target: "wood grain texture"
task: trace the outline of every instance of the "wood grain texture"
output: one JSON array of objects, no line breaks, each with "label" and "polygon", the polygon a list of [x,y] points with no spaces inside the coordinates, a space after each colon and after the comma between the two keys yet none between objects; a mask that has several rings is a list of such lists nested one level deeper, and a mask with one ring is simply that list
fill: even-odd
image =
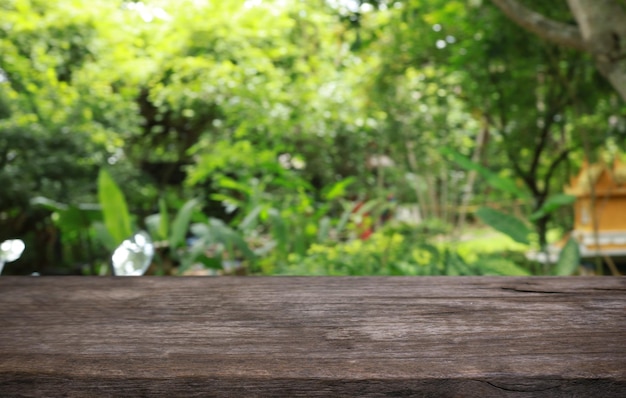
[{"label": "wood grain texture", "polygon": [[626,397],[626,277],[533,278],[459,277],[390,278],[350,277],[196,278],[0,277],[0,397],[97,397],[271,396],[480,397],[500,396],[515,397]]}]

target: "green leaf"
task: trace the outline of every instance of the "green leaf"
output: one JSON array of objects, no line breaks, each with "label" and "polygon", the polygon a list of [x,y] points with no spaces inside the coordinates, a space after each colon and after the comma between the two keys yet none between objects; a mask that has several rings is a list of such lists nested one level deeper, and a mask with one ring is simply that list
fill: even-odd
[{"label": "green leaf", "polygon": [[457,275],[475,275],[475,272],[471,268],[463,259],[458,253],[450,252],[446,264],[446,274],[450,276]]},{"label": "green leaf", "polygon": [[210,269],[214,269],[219,270],[223,269],[222,263],[222,259],[218,257],[209,257],[205,255],[201,255],[195,260],[203,264],[204,267]]},{"label": "green leaf", "polygon": [[211,244],[209,241],[210,237],[209,236],[205,236],[196,240],[189,249],[184,252],[180,259],[181,265],[179,269],[179,274],[183,273],[195,264],[202,263],[205,267],[219,269],[221,268],[221,251],[217,252],[215,257],[208,257],[206,253],[207,249]]},{"label": "green leaf", "polygon": [[198,205],[199,201],[195,199],[191,199],[185,203],[177,213],[172,225],[172,229],[169,240],[170,248],[177,248],[184,245],[186,236],[194,209]]},{"label": "green leaf", "polygon": [[236,247],[247,258],[251,260],[255,258],[255,255],[243,238],[234,230],[227,225],[221,220],[213,218],[209,218],[209,227],[213,233],[213,235],[217,241],[228,247]]},{"label": "green leaf", "polygon": [[329,236],[331,227],[331,219],[328,217],[322,217],[319,222],[318,235],[317,240],[318,238],[318,242],[323,242],[327,240]]},{"label": "green leaf", "polygon": [[165,240],[169,234],[169,217],[168,212],[167,205],[164,198],[159,198],[159,211],[160,219],[159,217],[158,235],[161,239]]},{"label": "green leaf", "polygon": [[210,195],[210,198],[216,201],[224,202],[222,203],[234,206],[238,208],[244,206],[244,202],[235,198],[235,197],[228,195],[219,193],[215,193],[215,194]]},{"label": "green leaf", "polygon": [[353,177],[348,177],[331,185],[323,190],[323,196],[325,200],[332,200],[345,195],[347,188],[357,180]]},{"label": "green leaf", "polygon": [[211,231],[208,225],[203,223],[195,223],[191,225],[190,229],[193,235],[208,241],[212,239],[212,236]]},{"label": "green leaf", "polygon": [[220,188],[230,189],[238,191],[242,193],[248,194],[250,191],[250,187],[235,180],[234,179],[223,176],[216,181]]},{"label": "green leaf", "polygon": [[528,237],[531,231],[521,220],[515,217],[487,207],[480,207],[476,213],[476,215],[482,222],[503,233],[520,243],[526,244],[530,244]]},{"label": "green leaf", "polygon": [[576,197],[572,195],[562,194],[557,194],[549,197],[543,204],[540,209],[533,213],[529,218],[531,221],[535,221],[550,213],[563,206],[569,205],[575,202]]},{"label": "green leaf", "polygon": [[58,202],[42,196],[37,196],[30,200],[31,205],[38,205],[52,211],[62,211],[67,209],[68,205]]},{"label": "green leaf", "polygon": [[514,195],[518,198],[528,198],[528,193],[519,187],[512,178],[503,177],[483,166],[477,163],[448,147],[443,147],[440,151],[440,153],[450,158],[462,168],[469,171],[476,171],[482,176],[491,187]]},{"label": "green leaf", "polygon": [[482,275],[493,275],[516,276],[530,276],[531,274],[529,271],[517,265],[511,261],[503,259],[491,258],[492,259],[479,260],[477,265]]},{"label": "green leaf", "polygon": [[60,229],[67,232],[72,231],[80,231],[89,228],[92,222],[101,220],[101,211],[82,209],[76,206],[70,206],[65,210],[58,212],[58,219],[56,222]]},{"label": "green leaf", "polygon": [[159,234],[160,214],[154,214],[147,216],[144,221],[148,230],[148,231],[153,238],[154,236],[156,240],[163,240],[161,236]]},{"label": "green leaf", "polygon": [[578,268],[580,264],[580,256],[578,243],[574,238],[570,238],[564,247],[560,252],[558,260],[552,274],[559,276],[568,276],[574,274]]},{"label": "green leaf", "polygon": [[98,196],[100,204],[102,208],[104,223],[107,230],[117,245],[121,242],[132,234],[130,216],[124,195],[110,175],[105,169],[101,169],[99,174],[98,183]]},{"label": "green leaf", "polygon": [[336,226],[335,230],[337,235],[341,235],[342,234],[352,215],[357,204],[355,203],[348,202],[343,204],[344,206],[344,210]]},{"label": "green leaf", "polygon": [[277,248],[281,253],[281,254],[286,256],[288,254],[287,251],[288,245],[290,241],[291,236],[288,231],[285,221],[278,210],[272,208],[269,211],[269,217],[271,225],[271,232],[273,237],[277,244]]},{"label": "green leaf", "polygon": [[256,227],[259,215],[263,208],[262,205],[259,205],[254,207],[238,225],[238,229],[242,231],[249,231]]},{"label": "green leaf", "polygon": [[[382,211],[381,206],[385,204],[379,199],[372,199],[362,203],[359,208],[352,213],[353,219],[359,221],[364,218],[370,217],[373,219],[377,218]],[[359,207],[359,204],[355,205]]]}]

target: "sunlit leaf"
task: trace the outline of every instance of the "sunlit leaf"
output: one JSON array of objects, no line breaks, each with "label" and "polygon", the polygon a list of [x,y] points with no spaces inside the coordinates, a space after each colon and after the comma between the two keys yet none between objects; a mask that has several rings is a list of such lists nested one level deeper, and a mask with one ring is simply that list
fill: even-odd
[{"label": "sunlit leaf", "polygon": [[346,191],[349,186],[355,183],[355,177],[349,177],[339,181],[332,185],[324,189],[323,195],[326,200],[333,200],[346,194]]},{"label": "sunlit leaf", "polygon": [[109,233],[114,240],[116,244],[119,244],[132,234],[130,216],[124,195],[110,175],[105,169],[101,169],[99,174],[98,183],[98,195],[100,204],[102,208],[104,223]]},{"label": "sunlit leaf", "polygon": [[176,248],[185,244],[185,239],[191,219],[192,214],[195,208],[199,203],[199,201],[195,199],[191,199],[185,203],[177,213],[172,225],[172,229],[169,242],[171,248]]}]

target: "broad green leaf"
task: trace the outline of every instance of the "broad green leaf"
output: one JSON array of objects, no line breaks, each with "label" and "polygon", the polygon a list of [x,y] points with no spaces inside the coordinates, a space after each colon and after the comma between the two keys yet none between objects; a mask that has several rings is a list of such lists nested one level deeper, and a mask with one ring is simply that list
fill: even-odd
[{"label": "broad green leaf", "polygon": [[[218,269],[221,268],[221,260],[217,257],[211,259],[211,261],[207,261],[206,249],[211,245],[210,238],[208,235],[196,240],[189,249],[185,251],[181,258],[181,265],[178,270],[180,274],[184,273],[188,269],[195,264],[199,262],[205,266],[212,265],[210,268],[214,268]],[[218,251],[215,254],[220,257],[222,253]],[[194,224],[193,228],[197,224]]]},{"label": "broad green leaf", "polygon": [[468,264],[464,261],[462,257],[457,254],[459,253],[449,252],[449,254],[446,265],[447,265],[447,275],[453,276],[454,275],[476,275]]},{"label": "broad green leaf", "polygon": [[466,170],[478,172],[486,181],[489,185],[496,189],[513,194],[514,195],[519,198],[526,198],[530,195],[519,187],[512,178],[503,177],[483,166],[477,163],[448,147],[443,147],[440,151],[440,153],[450,158],[461,167]]},{"label": "broad green leaf", "polygon": [[228,247],[236,247],[247,259],[254,259],[255,255],[241,236],[234,230],[227,225],[221,220],[213,218],[209,218],[209,227],[214,233],[213,235],[218,242]]},{"label": "broad green leaf", "polygon": [[169,240],[169,244],[171,248],[177,248],[184,245],[186,236],[194,209],[199,203],[197,199],[191,199],[185,203],[177,213],[172,225],[172,228]]},{"label": "broad green leaf", "polygon": [[241,231],[248,231],[252,229],[257,225],[257,221],[260,213],[263,208],[262,204],[253,208],[239,224],[238,227]]},{"label": "broad green leaf", "polygon": [[549,197],[543,204],[540,209],[533,213],[529,218],[531,221],[535,221],[550,213],[563,206],[569,205],[575,202],[576,197],[572,195],[562,194],[557,194]]},{"label": "broad green leaf", "polygon": [[159,198],[159,215],[160,215],[159,219],[158,234],[161,239],[166,239],[169,234],[169,217],[168,212],[167,205],[164,198]]},{"label": "broad green leaf", "polygon": [[99,174],[98,183],[98,195],[100,204],[102,208],[104,223],[109,233],[117,244],[119,244],[132,234],[130,216],[124,195],[110,175],[105,169],[101,169]]},{"label": "broad green leaf", "polygon": [[377,216],[376,212],[380,212],[382,210],[378,207],[382,204],[381,200],[377,199],[372,199],[365,202],[360,202],[362,203],[355,206],[360,206],[359,208],[353,211],[353,214],[357,219],[365,217],[369,215],[374,218]]},{"label": "broad green leaf", "polygon": [[531,231],[521,220],[515,217],[487,207],[480,207],[476,213],[476,215],[482,222],[503,233],[520,243],[526,244],[530,244],[528,237]]},{"label": "broad green leaf", "polygon": [[244,202],[229,195],[221,194],[222,193],[218,193],[210,195],[210,198],[216,201],[224,202],[222,203],[234,206],[237,208],[242,207],[244,206]]},{"label": "broad green leaf", "polygon": [[285,221],[278,210],[274,209],[269,209],[269,217],[271,224],[271,229],[274,240],[276,241],[277,247],[282,254],[286,255],[291,236],[288,231]]},{"label": "broad green leaf", "polygon": [[222,265],[222,260],[221,258],[213,257],[209,257],[205,255],[201,255],[195,259],[197,261],[201,263],[202,263],[205,268],[212,269],[220,270],[223,268]]},{"label": "broad green leaf", "polygon": [[272,178],[271,183],[275,185],[280,186],[291,189],[302,188],[309,191],[315,189],[309,182],[304,180],[300,178],[295,178],[291,175],[290,178],[286,178],[278,177]]},{"label": "broad green leaf", "polygon": [[337,235],[341,235],[349,221],[355,209],[358,204],[350,202],[343,203],[344,210],[341,216],[338,221],[335,229]]},{"label": "broad green leaf", "polygon": [[529,271],[517,265],[511,261],[503,259],[496,259],[492,258],[492,259],[479,260],[477,265],[482,275],[493,275],[516,276],[530,276],[531,274]]},{"label": "broad green leaf", "polygon": [[222,188],[232,189],[240,192],[248,194],[250,191],[250,187],[235,180],[227,177],[222,176],[224,177],[219,178],[217,182],[218,185]]},{"label": "broad green leaf", "polygon": [[206,240],[210,240],[211,238],[211,232],[207,224],[203,223],[195,223],[190,226],[190,230],[193,235],[199,238],[205,239]]},{"label": "broad green leaf", "polygon": [[561,251],[557,262],[553,271],[553,274],[559,276],[568,276],[574,274],[578,268],[580,264],[580,256],[578,242],[571,237]]}]

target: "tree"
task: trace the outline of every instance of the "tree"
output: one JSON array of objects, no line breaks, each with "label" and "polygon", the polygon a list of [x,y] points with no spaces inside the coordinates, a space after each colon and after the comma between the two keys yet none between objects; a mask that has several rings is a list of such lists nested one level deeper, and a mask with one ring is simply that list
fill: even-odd
[{"label": "tree", "polygon": [[567,0],[569,8],[577,25],[568,24],[551,19],[524,6],[516,0],[492,0],[509,18],[522,27],[553,43],[566,47],[587,52],[592,55],[601,74],[608,80],[624,101],[626,101],[626,6],[622,0]]},{"label": "tree", "polygon": [[[420,205],[423,217],[454,221],[463,186],[475,188],[476,196],[465,203],[511,206],[515,193],[490,190],[489,181],[469,178],[464,185],[465,172],[448,160],[444,147],[469,156],[525,192],[535,210],[565,182],[570,161],[582,160],[582,131],[590,146],[601,146],[619,125],[626,137],[626,123],[615,109],[620,100],[597,69],[590,53],[572,50],[530,35],[513,23],[494,5],[476,0],[243,1],[214,2],[150,0],[5,0],[0,3],[0,164],[0,237],[24,237],[28,247],[48,245],[45,250],[27,251],[26,262],[70,265],[82,261],[81,244],[72,229],[84,231],[85,241],[96,236],[89,223],[63,223],[66,218],[96,201],[96,176],[99,168],[107,167],[125,195],[138,225],[157,209],[171,212],[192,197],[200,199],[204,215],[243,224],[242,231],[266,240],[269,231],[285,232],[281,259],[295,246],[300,254],[313,239],[327,238],[340,219],[347,226],[350,203],[328,198],[364,197],[381,204],[392,192],[397,203]],[[572,14],[565,2],[550,4],[536,0],[523,0],[526,6],[555,21],[565,21]],[[43,204],[53,201],[68,205],[67,217]],[[53,256],[43,253],[57,248],[77,254]],[[349,233],[335,233],[334,239],[349,238]],[[331,195],[337,180],[344,184]]]},{"label": "tree", "polygon": [[[388,86],[381,102],[390,123],[399,124],[390,128],[390,134],[405,129],[413,141],[425,148],[436,148],[446,145],[466,155],[479,151],[483,153],[481,163],[505,178],[510,178],[526,192],[524,201],[528,212],[536,215],[533,219],[541,246],[546,246],[548,227],[552,226],[553,214],[537,215],[550,196],[561,191],[573,163],[582,158],[581,132],[589,130],[582,127],[581,114],[604,115],[595,120],[597,127],[604,126],[612,113],[616,113],[608,83],[600,76],[590,56],[528,35],[513,24],[495,7],[474,2],[445,1],[437,2],[405,1],[389,18],[389,25],[381,30],[381,68],[378,79]],[[478,180],[476,189],[481,193],[474,203],[487,199],[491,202],[498,202],[506,208],[513,206],[512,196],[520,193],[490,191],[485,180]],[[420,174],[427,174],[434,169],[433,160],[437,158],[437,151],[418,153]],[[449,164],[437,163],[439,177],[448,174],[448,180],[441,185],[452,191],[454,178],[460,173]],[[556,18],[566,18],[570,9],[535,2],[537,8]],[[585,137],[593,148],[603,146],[608,133],[594,134],[586,133]],[[473,149],[473,143],[480,143],[481,125],[489,130],[489,140],[479,149]],[[443,196],[446,192],[433,183],[428,183],[429,191]],[[458,124],[450,117],[456,113],[466,122]],[[415,84],[410,82],[414,74],[419,78]],[[436,117],[440,112],[448,117],[442,119]],[[460,100],[464,103],[454,107],[455,100]]]}]

